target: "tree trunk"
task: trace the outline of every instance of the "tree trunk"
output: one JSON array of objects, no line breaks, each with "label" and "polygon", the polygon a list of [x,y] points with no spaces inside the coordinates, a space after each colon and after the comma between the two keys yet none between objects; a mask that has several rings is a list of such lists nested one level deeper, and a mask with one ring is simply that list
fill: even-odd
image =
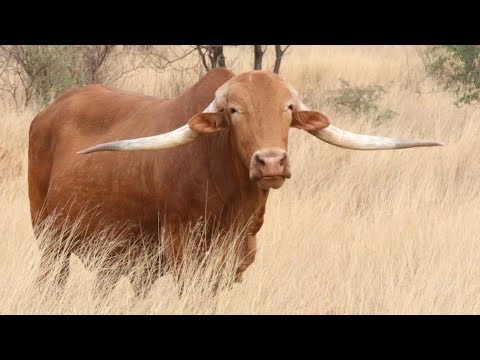
[{"label": "tree trunk", "polygon": [[223,51],[223,45],[218,45],[220,46],[215,46],[213,47],[214,59],[214,63],[213,67],[225,67],[225,57]]},{"label": "tree trunk", "polygon": [[261,70],[262,68],[262,62],[264,51],[262,51],[262,46],[260,45],[254,45],[254,70]]},{"label": "tree trunk", "polygon": [[282,51],[281,45],[275,45],[275,51],[276,57],[275,55],[274,73],[279,74],[280,68],[281,63],[283,55],[290,45],[287,45]]},{"label": "tree trunk", "polygon": [[[217,67],[225,67],[225,57],[223,51],[223,45],[195,45],[196,48],[199,54],[199,56],[206,71],[209,71]],[[210,64],[206,63],[208,58],[209,63]]]},{"label": "tree trunk", "polygon": [[206,50],[204,53],[202,50],[202,46],[200,45],[196,45],[196,48],[199,54],[199,56],[205,69],[207,72],[211,70],[210,69],[207,63],[206,58]]}]

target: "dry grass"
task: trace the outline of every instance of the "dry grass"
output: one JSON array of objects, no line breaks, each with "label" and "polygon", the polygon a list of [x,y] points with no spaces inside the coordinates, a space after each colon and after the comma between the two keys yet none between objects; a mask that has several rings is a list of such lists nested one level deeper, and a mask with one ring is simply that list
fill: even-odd
[{"label": "dry grass", "polygon": [[[3,113],[0,119],[0,145],[15,154],[24,165],[21,176],[4,178],[0,182],[0,313],[49,313],[178,314],[182,313],[257,314],[423,314],[480,313],[480,207],[479,203],[480,109],[474,106],[457,109],[448,93],[428,93],[433,85],[425,77],[420,57],[421,48],[396,46],[374,47],[335,46],[307,47],[292,47],[282,66],[282,73],[300,92],[308,105],[325,113],[335,125],[352,131],[411,138],[430,138],[445,142],[446,146],[439,148],[420,148],[397,151],[365,152],[343,150],[318,141],[307,133],[291,130],[290,150],[293,176],[281,190],[272,191],[267,207],[266,222],[259,234],[259,249],[256,261],[247,271],[243,282],[224,292],[214,301],[198,290],[200,285],[192,286],[180,300],[170,275],[158,280],[145,300],[136,300],[126,279],[122,279],[111,296],[102,301],[95,301],[92,295],[94,271],[86,270],[76,256],[71,259],[72,271],[64,297],[55,300],[45,294],[38,294],[33,284],[40,255],[31,230],[26,177],[26,159],[28,126],[35,113],[34,108],[21,113]],[[378,127],[372,127],[364,117],[355,118],[340,114],[322,100],[327,90],[337,87],[339,77],[357,85],[379,84],[389,90],[381,105],[400,113],[397,118]],[[118,82],[117,86],[160,96],[170,96],[197,79],[198,74],[151,73],[143,72]],[[249,69],[251,59],[240,48],[228,49],[227,58],[237,57],[234,68],[237,73]],[[268,66],[274,64],[270,53],[266,60]],[[198,279],[204,274],[188,275]]]}]

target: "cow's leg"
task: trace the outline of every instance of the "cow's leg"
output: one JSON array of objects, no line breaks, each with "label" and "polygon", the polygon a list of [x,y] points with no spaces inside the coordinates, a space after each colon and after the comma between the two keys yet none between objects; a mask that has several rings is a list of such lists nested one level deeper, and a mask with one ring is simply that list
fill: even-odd
[{"label": "cow's leg", "polygon": [[167,220],[164,226],[162,237],[163,246],[165,258],[165,266],[171,272],[178,291],[179,298],[183,296],[184,290],[184,284],[182,280],[182,269],[184,257],[184,240],[181,231],[181,225],[179,221],[175,220]]},{"label": "cow's leg", "polygon": [[236,272],[235,277],[235,282],[241,282],[242,280],[244,271],[253,263],[255,259],[257,246],[257,242],[256,235],[261,228],[264,222],[265,206],[260,206],[256,211],[254,217],[254,221],[251,223],[249,231],[243,242],[240,247],[238,255],[239,265]]},{"label": "cow's leg", "polygon": [[55,252],[45,249],[41,256],[39,271],[36,280],[37,287],[44,290],[49,285],[51,280],[53,283],[53,290],[56,296],[60,296],[63,294],[69,275],[69,266],[70,252]]},{"label": "cow's leg", "polygon": [[255,235],[247,235],[244,241],[239,250],[238,258],[240,263],[235,275],[235,282],[241,282],[242,280],[244,271],[254,262],[256,254],[256,243],[257,243]]},{"label": "cow's leg", "polygon": [[167,221],[165,224],[162,239],[164,252],[165,254],[166,266],[173,272],[175,280],[179,280],[183,258],[184,245],[179,221]]}]

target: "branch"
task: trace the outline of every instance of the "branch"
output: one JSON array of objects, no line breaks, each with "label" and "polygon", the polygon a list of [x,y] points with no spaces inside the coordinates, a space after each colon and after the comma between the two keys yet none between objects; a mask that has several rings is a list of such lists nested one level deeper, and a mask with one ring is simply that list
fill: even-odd
[{"label": "branch", "polygon": [[200,50],[202,49],[201,45],[196,45],[197,50],[198,48],[199,55],[203,65],[207,72],[208,71],[210,70],[206,62],[205,54],[206,52],[204,53]]}]

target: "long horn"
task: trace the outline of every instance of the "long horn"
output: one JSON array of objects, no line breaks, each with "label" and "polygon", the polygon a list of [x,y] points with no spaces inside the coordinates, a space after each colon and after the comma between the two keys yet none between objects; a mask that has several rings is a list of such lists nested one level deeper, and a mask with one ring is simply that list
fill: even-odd
[{"label": "long horn", "polygon": [[[358,134],[346,131],[329,124],[329,126],[320,130],[308,131],[313,135],[323,141],[336,146],[348,149],[361,150],[378,150],[399,149],[416,147],[439,146],[443,146],[443,143],[434,141],[416,140],[410,140],[395,138],[365,135]],[[300,105],[300,110],[308,111],[309,110],[302,102]]]},{"label": "long horn", "polygon": [[346,131],[330,125],[324,129],[318,130],[310,131],[311,134],[323,141],[336,146],[348,149],[361,150],[378,150],[399,149],[416,147],[439,146],[445,145],[441,142],[420,140],[413,140],[374,136],[358,134]]},{"label": "long horn", "polygon": [[[187,144],[195,140],[200,134],[190,128],[188,124],[185,125],[170,132],[154,136],[145,137],[127,140],[123,140],[100,144],[77,152],[77,154],[86,154],[99,151],[129,151],[152,150],[156,150],[172,148]],[[216,110],[215,100],[202,112],[215,112]]]}]

